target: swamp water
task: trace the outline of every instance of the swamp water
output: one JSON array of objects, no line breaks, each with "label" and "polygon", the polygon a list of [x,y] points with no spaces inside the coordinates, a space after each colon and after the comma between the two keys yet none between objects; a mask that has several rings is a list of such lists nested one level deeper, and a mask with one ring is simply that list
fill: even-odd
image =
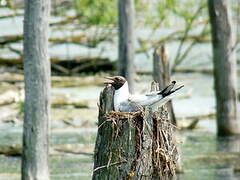
[{"label": "swamp water", "polygon": [[[179,124],[185,122],[189,122],[188,117],[200,118],[200,120],[195,130],[181,130],[178,134],[180,141],[183,168],[184,173],[178,175],[178,179],[186,180],[205,179],[228,180],[240,179],[240,173],[238,173],[240,166],[240,138],[236,137],[229,139],[217,139],[215,132],[216,127],[214,119],[209,119],[207,115],[213,113],[215,105],[213,95],[212,84],[213,80],[211,75],[196,74],[185,74],[177,73],[172,77],[179,82],[185,84],[185,88],[183,91],[183,96],[174,100],[174,105]],[[96,103],[97,103],[99,93],[103,87],[98,86],[88,87],[53,88],[52,94],[68,94],[68,96],[80,100],[90,99],[91,102],[89,108],[79,109],[77,110],[72,107],[66,107],[57,109],[53,107],[52,114],[52,127],[50,155],[50,165],[51,179],[56,180],[86,180],[91,179],[91,174],[93,166],[93,152],[97,128],[96,130],[97,114],[98,112]],[[0,123],[0,146],[12,146],[10,145],[20,146],[22,139],[22,123],[5,123]],[[10,156],[0,155],[0,180],[20,180],[20,172],[21,160],[19,156]],[[69,120],[70,124],[63,123],[62,121],[56,119],[55,115],[61,111],[66,110],[71,118],[71,112],[76,111],[73,118]],[[145,91],[149,88],[145,88],[151,77],[144,76],[137,84],[141,91]],[[201,120],[201,115],[206,115],[207,118]],[[79,92],[85,93],[87,96],[79,95]],[[73,124],[77,122],[79,125]],[[87,121],[84,123],[81,121]]]},{"label": "swamp water", "polygon": [[[236,180],[240,178],[239,167],[240,169],[240,164],[239,160],[240,156],[239,150],[240,138],[228,139],[222,139],[218,140],[213,132],[207,130],[199,129],[192,131],[181,131],[180,133],[184,140],[181,146],[183,169],[184,167],[184,173],[178,175],[179,179],[186,180],[204,179],[211,180]],[[50,159],[51,179],[58,180],[83,180],[91,179],[91,175],[93,163],[93,158],[91,154],[78,153],[74,154],[71,148],[71,153],[63,152],[51,153]],[[66,132],[53,132],[51,138],[52,146],[63,144],[83,144],[82,149],[90,147],[90,152],[92,151],[94,144],[96,133],[96,129],[86,129],[82,132],[80,128],[78,129],[74,128],[74,129],[69,128]],[[0,156],[0,180],[15,180],[20,179],[20,157],[12,157]],[[7,145],[14,143],[20,144],[21,136],[21,132],[11,132],[0,132],[1,137],[0,141]],[[236,141],[238,145],[238,150],[234,149],[230,149],[233,142],[236,146]],[[210,125],[214,120],[208,120]],[[228,153],[229,150],[234,152]]]}]

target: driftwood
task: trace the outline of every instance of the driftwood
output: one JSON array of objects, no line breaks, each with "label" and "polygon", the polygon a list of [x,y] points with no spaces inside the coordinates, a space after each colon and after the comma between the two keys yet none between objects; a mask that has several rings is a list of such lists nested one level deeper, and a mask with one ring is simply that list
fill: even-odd
[{"label": "driftwood", "polygon": [[68,98],[64,96],[60,96],[62,97],[56,97],[51,100],[52,101],[51,106],[55,108],[62,107],[62,106],[66,106],[70,105],[75,107],[76,108],[88,108],[88,102],[84,101],[75,101],[71,100]]},{"label": "driftwood", "polygon": [[167,111],[162,108],[158,111],[153,113],[149,107],[142,111],[130,113],[118,112],[113,112],[113,94],[114,92],[112,87],[108,86],[103,91],[100,96],[99,114],[98,131],[95,148],[94,162],[93,179],[171,179],[175,179],[175,174],[176,164],[178,156],[176,145],[173,139],[173,130],[174,126],[170,122],[168,118]]},{"label": "driftwood", "polygon": [[0,95],[0,106],[5,105],[6,105],[18,102],[20,101],[20,93],[17,91],[11,90],[7,90],[9,91],[2,92]]},{"label": "driftwood", "polygon": [[[212,74],[213,72],[213,70],[211,69],[202,69],[186,68],[175,68],[177,69],[173,69],[172,72],[175,73],[197,73],[208,74]],[[138,70],[137,73],[139,75],[152,75],[152,71],[148,70]],[[240,73],[240,70],[238,70],[238,73]]]},{"label": "driftwood", "polygon": [[[59,145],[53,145],[50,151],[50,156],[60,155],[59,153],[77,154],[79,154],[91,156],[93,155],[93,146],[92,144],[88,145],[84,144],[63,144]],[[11,156],[21,156],[22,154],[22,146],[17,144],[12,144],[14,145],[0,145],[0,155]]]},{"label": "driftwood", "polygon": [[[88,106],[89,106],[87,101],[82,101],[72,100],[66,96],[61,95],[57,95],[59,96],[52,97],[51,102],[51,106],[55,108],[62,107],[62,106],[66,106],[70,105],[75,107],[76,108],[88,108]],[[15,103],[24,103],[24,97],[21,91],[19,90],[9,90],[7,91],[1,93],[3,94],[0,94],[0,106],[7,105]]]},{"label": "driftwood", "polygon": [[0,36],[0,45],[5,45],[5,44],[17,42],[23,39],[22,35],[8,35],[4,36]]},{"label": "driftwood", "polygon": [[20,156],[22,153],[22,147],[19,145],[0,145],[0,154],[3,154],[7,156]]},{"label": "driftwood", "polygon": [[[52,76],[51,79],[53,88],[54,87],[70,87],[81,86],[98,85],[102,85],[103,79],[103,75],[90,75],[88,76]],[[0,83],[8,83],[10,87],[10,84],[21,83],[22,83],[24,78],[23,74],[11,73],[2,73],[0,77]]]},{"label": "driftwood", "polygon": [[[70,35],[72,36],[58,37],[50,37],[49,39],[50,43],[54,44],[71,43],[85,46],[90,47],[95,47],[100,43],[104,41],[108,41],[112,39],[108,36],[107,37],[107,33],[101,36],[96,37],[92,37],[89,35],[85,33],[80,33],[82,34]],[[0,36],[0,45],[4,46],[5,45],[13,43],[19,42],[24,39],[22,34],[15,34],[13,35],[8,35]]]},{"label": "driftwood", "polygon": [[[60,59],[52,56],[51,61],[51,68],[53,73],[61,74],[66,75],[75,74],[84,72],[85,73],[87,72],[112,71],[116,69],[116,64],[115,62],[111,62],[110,60],[106,58],[94,57],[76,57],[73,59]],[[16,59],[11,59],[0,57],[0,65],[6,66],[9,67],[14,66],[20,69],[23,69],[23,61],[22,57],[20,57]]]},{"label": "driftwood", "polygon": [[104,72],[109,71],[113,71],[115,68],[115,63],[111,62],[109,59],[105,58],[101,58],[97,57],[93,58],[87,58],[77,57],[72,60],[66,60],[52,59],[51,68],[52,66],[52,71],[55,72],[65,74],[67,75],[72,74],[80,73],[85,72],[83,73],[92,72],[97,72],[102,71]]},{"label": "driftwood", "polygon": [[80,154],[84,155],[93,156],[93,152],[94,146],[93,144],[60,144],[62,145],[57,145],[53,146],[53,149],[56,151],[64,153],[73,154]]}]

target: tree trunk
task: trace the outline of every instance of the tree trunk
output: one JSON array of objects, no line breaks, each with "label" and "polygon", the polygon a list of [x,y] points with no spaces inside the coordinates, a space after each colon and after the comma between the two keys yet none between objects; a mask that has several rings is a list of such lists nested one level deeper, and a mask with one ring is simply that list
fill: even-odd
[{"label": "tree trunk", "polygon": [[135,72],[134,61],[134,56],[135,52],[134,45],[135,36],[134,29],[134,18],[135,13],[134,6],[134,0],[118,0],[118,10],[119,16],[118,14],[119,20],[118,19],[119,31],[119,38],[118,59],[119,57],[118,64],[118,74],[122,76],[126,77],[127,80],[129,84],[130,92],[133,92]]},{"label": "tree trunk", "polygon": [[233,31],[231,19],[230,12],[228,5],[230,2],[226,0],[208,0],[210,20],[211,24],[212,32],[213,54],[214,69],[215,89],[216,96],[217,116],[217,121],[218,135],[225,135],[240,134],[240,122],[237,118],[237,88],[236,90],[237,81],[235,49],[235,35]]},{"label": "tree trunk", "polygon": [[167,111],[162,109],[154,113],[148,108],[142,111],[132,113],[118,112],[111,112],[113,109],[113,88],[109,86],[103,90],[100,96],[99,116],[98,131],[95,148],[93,180],[110,179],[130,179],[134,180],[143,179],[171,179],[175,177],[175,172],[177,157],[178,157],[175,143],[173,139],[173,127],[168,118]]},{"label": "tree trunk", "polygon": [[[170,82],[171,78],[169,61],[167,55],[166,48],[163,44],[161,47],[155,49],[154,53],[153,64],[153,78],[155,82],[159,83],[159,90],[163,89],[164,88],[170,84]],[[170,116],[171,122],[175,125],[177,125],[176,119],[173,108],[172,101],[169,101],[166,105]]]},{"label": "tree trunk", "polygon": [[23,144],[22,169],[22,180],[49,180],[48,157],[48,138],[49,134],[50,106],[50,63],[48,55],[48,33],[50,6],[50,0],[25,0],[24,30],[24,60],[25,94],[24,121]]}]

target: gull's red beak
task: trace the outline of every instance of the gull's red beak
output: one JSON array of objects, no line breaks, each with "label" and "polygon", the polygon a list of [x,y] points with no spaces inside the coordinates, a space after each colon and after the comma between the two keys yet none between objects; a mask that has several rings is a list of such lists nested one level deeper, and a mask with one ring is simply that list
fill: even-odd
[{"label": "gull's red beak", "polygon": [[104,84],[113,84],[114,82],[114,78],[112,77],[105,77],[103,78],[107,79],[111,81],[104,81]]}]

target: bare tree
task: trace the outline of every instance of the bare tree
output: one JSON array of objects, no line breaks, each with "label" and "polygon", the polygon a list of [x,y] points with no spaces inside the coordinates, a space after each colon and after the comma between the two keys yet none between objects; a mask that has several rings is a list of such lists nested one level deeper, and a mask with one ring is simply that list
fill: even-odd
[{"label": "bare tree", "polygon": [[118,19],[119,29],[119,45],[118,56],[119,60],[118,69],[118,74],[125,77],[126,77],[127,81],[128,79],[130,91],[133,92],[135,71],[134,64],[134,56],[135,52],[134,47],[134,17],[135,13],[134,6],[134,0],[118,0],[118,10],[119,16],[118,14],[119,20]]},{"label": "bare tree", "polygon": [[48,157],[48,148],[49,122],[50,116],[49,112],[50,108],[50,104],[49,100],[50,94],[50,63],[48,55],[48,37],[50,6],[50,0],[25,0],[24,30],[24,56],[25,98],[24,121],[23,146],[22,167],[22,180],[49,180]]},{"label": "bare tree", "polygon": [[237,118],[237,91],[236,87],[237,83],[236,62],[235,51],[235,35],[233,31],[229,6],[230,1],[226,0],[208,0],[209,12],[212,31],[213,56],[214,68],[215,87],[217,110],[217,119],[218,135],[223,135],[240,134],[240,122]]}]

